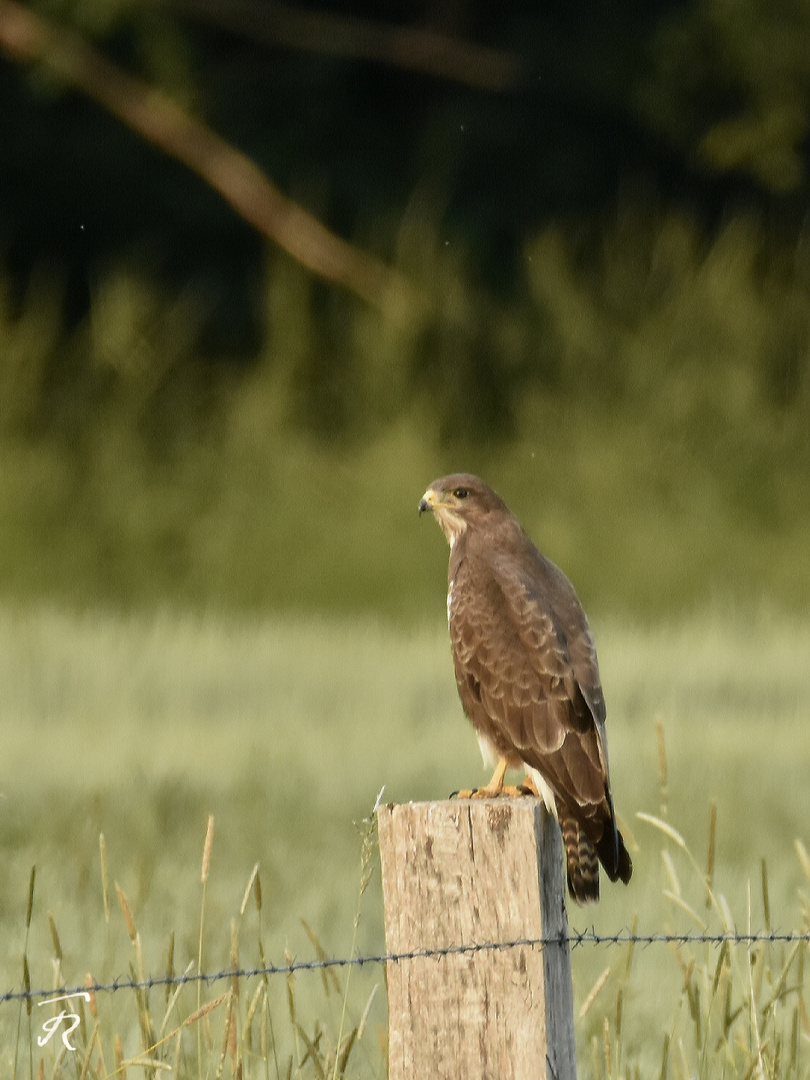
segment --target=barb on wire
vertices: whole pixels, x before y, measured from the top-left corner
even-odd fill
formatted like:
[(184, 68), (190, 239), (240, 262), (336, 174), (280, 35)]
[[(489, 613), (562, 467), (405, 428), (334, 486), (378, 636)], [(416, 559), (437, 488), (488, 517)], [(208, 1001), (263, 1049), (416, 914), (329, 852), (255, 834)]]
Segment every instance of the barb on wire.
[(801, 933), (780, 931), (697, 933), (663, 933), (641, 934), (622, 931), (611, 934), (601, 934), (593, 930), (581, 931), (571, 930), (568, 934), (537, 938), (520, 938), (506, 941), (460, 944), (420, 949), (404, 952), (292, 961), (284, 964), (270, 964), (249, 968), (231, 968), (218, 971), (148, 977), (140, 980), (122, 976), (108, 983), (87, 983), (71, 988), (13, 990), (0, 995), (0, 1005), (11, 1001), (48, 999), (53, 997), (83, 993), (112, 993), (122, 990), (142, 990), (186, 984), (210, 984), (225, 980), (284, 975), (344, 967), (359, 967), (516, 948), (543, 948), (551, 946), (566, 946), (573, 948), (589, 945), (607, 946), (668, 944), (687, 945), (721, 945), (728, 944), (751, 945), (761, 943), (810, 943), (810, 931)]

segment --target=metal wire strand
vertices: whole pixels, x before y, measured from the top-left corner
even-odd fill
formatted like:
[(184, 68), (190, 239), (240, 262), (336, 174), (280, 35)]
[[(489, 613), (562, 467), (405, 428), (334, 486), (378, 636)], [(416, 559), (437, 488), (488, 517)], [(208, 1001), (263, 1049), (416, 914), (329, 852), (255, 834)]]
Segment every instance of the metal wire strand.
[(505, 941), (462, 944), (413, 950), (406, 952), (294, 961), (280, 965), (270, 964), (258, 967), (224, 969), (219, 971), (150, 977), (140, 980), (121, 976), (111, 982), (47, 989), (13, 990), (0, 995), (0, 1005), (11, 1001), (36, 1000), (85, 994), (115, 993), (120, 990), (142, 990), (193, 983), (212, 984), (224, 980), (279, 976), (334, 968), (370, 966), (455, 955), (520, 948), (539, 948), (567, 946), (573, 949), (587, 945), (602, 946), (674, 944), (683, 945), (751, 945), (761, 943), (810, 943), (810, 931), (801, 933), (773, 931), (670, 934), (666, 933), (640, 934), (622, 930), (612, 934), (601, 934), (589, 931), (571, 931), (566, 935), (537, 938), (522, 938)]

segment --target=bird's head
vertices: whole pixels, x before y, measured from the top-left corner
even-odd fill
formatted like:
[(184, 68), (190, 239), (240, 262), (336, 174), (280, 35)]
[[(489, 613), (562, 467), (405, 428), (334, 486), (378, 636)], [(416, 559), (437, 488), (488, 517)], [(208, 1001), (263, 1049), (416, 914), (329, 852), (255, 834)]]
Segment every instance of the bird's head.
[(444, 533), (451, 547), (470, 525), (478, 522), (494, 511), (506, 511), (505, 505), (498, 495), (477, 477), (466, 473), (456, 473), (439, 479), (430, 484), (419, 503), (419, 513), (431, 511)]

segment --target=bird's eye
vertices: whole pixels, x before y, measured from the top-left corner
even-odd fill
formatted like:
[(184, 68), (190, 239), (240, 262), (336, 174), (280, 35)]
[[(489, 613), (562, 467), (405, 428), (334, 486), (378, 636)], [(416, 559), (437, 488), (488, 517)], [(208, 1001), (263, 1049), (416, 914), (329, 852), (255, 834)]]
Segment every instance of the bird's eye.
[(453, 491), (454, 496), (459, 499), (463, 499), (467, 497), (468, 493), (468, 489), (462, 487), (458, 487)]

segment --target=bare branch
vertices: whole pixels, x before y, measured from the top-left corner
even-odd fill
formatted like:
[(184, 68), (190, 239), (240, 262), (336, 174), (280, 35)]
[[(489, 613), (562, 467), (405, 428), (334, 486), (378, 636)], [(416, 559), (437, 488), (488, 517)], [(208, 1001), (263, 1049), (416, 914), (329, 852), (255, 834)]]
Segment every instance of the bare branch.
[(367, 302), (390, 313), (401, 315), (422, 307), (419, 295), (408, 280), (382, 261), (339, 238), (300, 205), (286, 197), (252, 161), (200, 121), (186, 113), (158, 89), (122, 71), (74, 32), (47, 20), (14, 0), (0, 0), (0, 49), (17, 62), (43, 64), (71, 86), (87, 95), (142, 137), (180, 161), (218, 192), (246, 221), (317, 275), (348, 289)]
[(504, 91), (514, 86), (520, 74), (521, 62), (505, 51), (470, 43), (432, 29), (382, 23), (347, 15), (302, 10), (282, 3), (258, 3), (254, 0), (169, 0), (174, 10), (257, 41), (300, 50), (354, 58), (414, 71), (488, 91)]

